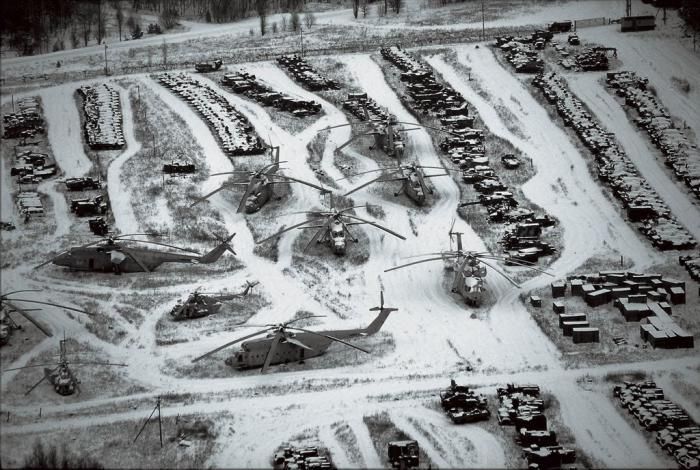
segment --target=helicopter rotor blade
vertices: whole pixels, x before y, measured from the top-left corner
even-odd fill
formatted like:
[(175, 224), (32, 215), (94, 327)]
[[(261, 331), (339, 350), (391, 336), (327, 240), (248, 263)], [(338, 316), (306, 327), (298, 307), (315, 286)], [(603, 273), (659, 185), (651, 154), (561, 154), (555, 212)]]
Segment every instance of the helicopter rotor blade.
[(360, 347), (354, 345), (339, 338), (324, 334), (296, 327), (292, 327), (291, 329), (298, 330), (307, 333), (323, 337), (343, 344), (350, 347), (361, 351), (365, 353), (370, 354), (370, 352)]
[(329, 190), (323, 187), (307, 181), (288, 176), (279, 174), (274, 175), (279, 178), (281, 178), (293, 181), (312, 187), (319, 190), (323, 192), (328, 192)]
[(41, 290), (37, 289), (25, 289), (21, 290), (17, 290), (13, 291), (0, 295), (0, 300), (4, 299), (9, 296), (17, 293), (24, 292), (41, 292)]
[(36, 327), (43, 333), (48, 337), (52, 337), (54, 335), (50, 331), (46, 329), (37, 321), (31, 317), (28, 313), (29, 310), (20, 308), (10, 302), (6, 300), (5, 302), (15, 311), (24, 317), (28, 321)]
[(120, 366), (125, 367), (129, 366), (127, 364), (119, 363), (94, 362), (70, 362), (71, 365), (93, 365), (114, 366)]
[(326, 131), (337, 128), (350, 126), (353, 124), (349, 123), (346, 123), (348, 124), (343, 124), (332, 126), (327, 127), (319, 130), (318, 132), (320, 133), (321, 132)]
[(281, 235), (286, 232), (293, 230), (306, 224), (314, 222), (318, 219), (316, 218), (311, 218), (302, 222), (283, 229), (269, 237), (266, 238), (258, 242), (257, 243), (257, 244), (261, 244), (265, 242), (280, 236)]
[(325, 232), (329, 229), (325, 226), (322, 226), (313, 236), (305, 246), (303, 250), (304, 253), (320, 238), (322, 234), (327, 233)]
[(275, 336), (266, 355), (265, 361), (261, 370), (261, 373), (264, 373), (268, 368), (271, 362), (278, 344), (284, 335), (282, 332), (278, 332)]
[(337, 147), (336, 151), (337, 150), (339, 151), (341, 150), (353, 142), (353, 141), (362, 136), (366, 136), (373, 135), (372, 133), (358, 133), (353, 136), (347, 141), (341, 145)]
[(199, 255), (200, 254), (196, 251), (189, 249), (163, 243), (143, 240), (126, 239), (122, 239), (123, 241), (127, 241), (141, 243), (150, 244), (167, 247), (170, 248), (182, 251)]
[(205, 358), (215, 353), (232, 345), (246, 340), (250, 338), (264, 334), (268, 332), (270, 328), (266, 328), (266, 329), (250, 334), (227, 343), (198, 357), (192, 360), (193, 363)]
[(146, 265), (135, 255), (129, 250), (122, 247), (121, 251), (123, 252), (139, 265), (144, 271), (145, 272), (151, 272), (151, 269)]
[(357, 220), (361, 221), (361, 222), (369, 224), (386, 232), (394, 236), (403, 240), (407, 239), (403, 236), (389, 229), (371, 221), (355, 216), (344, 214), (344, 217), (346, 217)]
[(366, 174), (381, 171), (397, 170), (400, 168), (394, 167), (389, 167), (385, 168), (380, 168), (361, 172), (349, 175), (343, 178), (338, 179), (335, 181), (339, 181), (347, 179)]
[(16, 299), (8, 299), (14, 301), (20, 301), (24, 302), (41, 304), (46, 305), (52, 306), (85, 314), (90, 315), (94, 313), (83, 310), (59, 304), (34, 300), (22, 299), (14, 298)]
[(52, 366), (56, 366), (56, 365), (55, 361), (54, 363), (44, 364), (38, 364), (30, 365), (19, 367), (14, 368), (6, 369), (1, 372), (6, 372), (25, 369), (31, 368), (42, 367)]
[[(505, 258), (500, 258), (484, 257), (488, 259), (499, 260), (532, 270), (540, 273), (545, 274), (551, 277), (555, 277), (553, 274), (545, 270), (535, 266), (528, 262), (521, 262), (521, 260), (511, 258), (503, 257)], [(478, 258), (484, 258), (482, 255)]]
[[(353, 206), (337, 211), (337, 214), (343, 214), (348, 211), (360, 208), (366, 208), (366, 204), (361, 205)], [(328, 215), (335, 215), (335, 213), (329, 212)]]
[[(38, 269), (46, 265), (51, 263), (55, 260), (60, 256), (71, 251), (69, 249), (61, 252), (60, 252), (54, 256), (38, 265), (34, 266), (33, 269)], [(91, 244), (96, 244), (101, 242), (102, 241), (93, 243)], [(85, 247), (87, 246), (82, 246)]]
[(206, 200), (215, 194), (221, 191), (230, 187), (230, 185), (228, 184), (223, 184), (213, 191), (207, 194), (196, 199), (189, 207), (193, 207), (198, 204)]
[(44, 373), (43, 377), (30, 388), (25, 392), (25, 396), (32, 392), (35, 388), (39, 386), (42, 382), (48, 378), (50, 374), (57, 370), (60, 366), (56, 366), (55, 368), (51, 370), (48, 374)]
[(307, 316), (306, 316), (294, 319), (285, 323), (284, 324), (285, 327), (294, 323), (298, 321), (304, 320), (312, 318), (324, 318), (327, 316), (325, 315), (309, 315)]
[(365, 187), (370, 185), (376, 182), (379, 182), (383, 180), (388, 175), (382, 175), (380, 176), (362, 184), (361, 185), (356, 187), (343, 195), (343, 197), (346, 197)]
[(297, 339), (290, 336), (285, 335), (284, 338), (286, 342), (290, 343), (307, 350), (313, 351), (313, 349)]
[(507, 280), (514, 286), (518, 288), (521, 286), (516, 282), (509, 276), (505, 273), (491, 264), (487, 262), (482, 259), (478, 261), (489, 267), (497, 273), (504, 277)]
[(406, 267), (431, 261), (443, 260), (445, 258), (441, 256), (440, 257), (430, 258), (413, 262), (402, 265), (396, 266), (386, 270), (384, 270), (384, 272), (388, 272), (400, 269)]

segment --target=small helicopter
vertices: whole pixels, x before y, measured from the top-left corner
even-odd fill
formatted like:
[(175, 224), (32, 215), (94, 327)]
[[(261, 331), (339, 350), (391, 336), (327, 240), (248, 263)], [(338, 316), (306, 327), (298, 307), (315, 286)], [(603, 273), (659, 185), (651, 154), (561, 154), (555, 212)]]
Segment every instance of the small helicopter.
[(390, 268), (383, 272), (387, 272), (422, 263), (439, 260), (450, 262), (447, 269), (455, 271), (451, 292), (460, 294), (468, 305), (476, 307), (480, 306), (485, 290), (485, 278), (487, 274), (486, 266), (499, 274), (516, 287), (520, 287), (512, 278), (486, 260), (505, 261), (511, 264), (523, 267), (552, 276), (551, 274), (532, 265), (535, 263), (495, 255), (488, 252), (463, 251), (461, 232), (454, 232), (454, 219), (449, 232), (450, 244), (455, 236), (457, 239), (457, 250), (426, 254), (417, 256), (428, 256), (439, 255), (439, 256), (425, 259)]
[(245, 297), (259, 282), (252, 282), (246, 281), (246, 287), (241, 293), (203, 293), (198, 290), (193, 291), (184, 302), (180, 301), (176, 304), (170, 312), (170, 315), (173, 321), (179, 321), (203, 317), (217, 313), (222, 306), (222, 301), (232, 300), (236, 298)]
[[(39, 367), (44, 367), (44, 373), (43, 377), (25, 392), (25, 396), (29, 394), (45, 380), (49, 381), (53, 387), (55, 392), (61, 395), (66, 396), (71, 395), (77, 391), (80, 393), (79, 381), (71, 369), (69, 365), (90, 365), (113, 366), (126, 366), (126, 364), (116, 363), (94, 362), (69, 362), (67, 357), (66, 342), (65, 338), (59, 342), (59, 359), (58, 363), (39, 364), (7, 369), (3, 372)], [(52, 368), (48, 368), (45, 366), (56, 366)]]
[[(347, 196), (375, 182), (402, 181), (402, 185), (400, 189), (394, 193), (394, 197), (404, 193), (419, 206), (423, 205), (426, 200), (427, 194), (433, 194), (433, 190), (428, 188), (424, 179), (442, 176), (449, 176), (448, 170), (442, 167), (432, 166), (423, 166), (415, 162), (410, 164), (404, 164), (394, 167), (371, 170), (348, 176), (347, 178), (369, 173), (381, 171), (388, 171), (388, 173), (373, 179), (355, 188), (343, 195)], [(445, 171), (444, 173), (429, 175), (425, 175), (423, 169), (437, 169)]]
[[(367, 336), (375, 334), (380, 330), (390, 313), (399, 309), (384, 306), (384, 299), (382, 291), (380, 297), (380, 306), (371, 308), (370, 311), (379, 311), (378, 316), (365, 328), (341, 330), (334, 330), (315, 332), (302, 328), (291, 326), (295, 322), (312, 318), (317, 318), (323, 316), (312, 315), (295, 319), (281, 324), (255, 325), (244, 325), (248, 327), (260, 327), (264, 329), (227, 343), (191, 361), (196, 362), (240, 342), (242, 348), (226, 360), (227, 364), (240, 369), (254, 368), (262, 366), (261, 372), (265, 372), (271, 365), (296, 361), (303, 362), (305, 358), (315, 357), (323, 354), (333, 342), (337, 342), (369, 354), (367, 350), (351, 344), (343, 340), (355, 336)], [(250, 340), (250, 339), (264, 334), (265, 338)]]
[(10, 313), (17, 312), (39, 329), (44, 334), (48, 337), (53, 336), (52, 333), (32, 317), (28, 312), (39, 310), (35, 308), (27, 309), (16, 306), (13, 302), (23, 302), (47, 305), (90, 315), (91, 313), (83, 310), (54, 303), (35, 300), (16, 298), (7, 298), (14, 294), (26, 292), (40, 292), (40, 290), (32, 289), (26, 289), (24, 290), (19, 290), (0, 295), (0, 312), (3, 316), (0, 320), (0, 346), (7, 345), (13, 332), (22, 328), (11, 318)]
[(191, 207), (207, 199), (221, 190), (238, 186), (246, 186), (245, 191), (240, 201), (237, 211), (239, 213), (245, 210), (246, 213), (254, 213), (261, 209), (274, 195), (274, 190), (273, 188), (275, 184), (289, 184), (293, 182), (297, 182), (314, 188), (319, 190), (323, 193), (328, 192), (326, 188), (307, 181), (279, 174), (279, 146), (270, 148), (273, 155), (273, 163), (265, 166), (257, 171), (236, 171), (211, 174), (211, 176), (245, 174), (250, 176), (249, 182), (231, 183), (225, 183), (215, 190), (197, 199), (191, 206)]
[[(157, 242), (125, 238), (126, 237), (151, 234), (127, 234), (104, 237), (100, 240), (76, 247), (72, 247), (65, 251), (33, 268), (36, 269), (50, 263), (76, 270), (98, 272), (112, 272), (116, 274), (136, 272), (151, 272), (165, 262), (204, 264), (210, 264), (215, 262), (227, 251), (237, 255), (229, 243), (235, 235), (235, 233), (225, 239), (215, 236), (220, 244), (203, 256), (192, 250)], [(176, 249), (184, 253), (167, 252), (149, 248), (129, 247), (120, 242), (127, 242), (149, 244)]]
[(303, 251), (305, 251), (315, 242), (328, 244), (332, 250), (337, 256), (346, 254), (348, 236), (355, 244), (359, 241), (348, 229), (349, 226), (356, 225), (368, 224), (380, 229), (400, 239), (405, 240), (405, 237), (393, 231), (374, 222), (346, 213), (356, 208), (366, 206), (355, 206), (346, 208), (339, 210), (334, 208), (332, 193), (331, 192), (330, 206), (330, 210), (326, 211), (306, 211), (301, 213), (307, 214), (307, 219), (302, 222), (286, 228), (265, 239), (258, 242), (260, 244), (278, 237), (285, 232), (293, 230), (297, 228), (302, 229), (316, 228), (318, 230), (307, 244)]

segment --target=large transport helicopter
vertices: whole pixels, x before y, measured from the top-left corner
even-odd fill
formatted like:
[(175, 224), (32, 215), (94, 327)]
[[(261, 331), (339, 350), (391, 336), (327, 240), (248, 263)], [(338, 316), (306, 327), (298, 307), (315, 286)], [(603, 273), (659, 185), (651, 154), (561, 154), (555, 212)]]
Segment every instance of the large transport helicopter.
[[(449, 176), (448, 171), (458, 171), (435, 166), (423, 166), (415, 162), (410, 164), (404, 164), (394, 167), (375, 169), (351, 175), (343, 179), (375, 172), (386, 171), (387, 173), (364, 183), (343, 195), (347, 196), (373, 183), (378, 182), (403, 181), (399, 191), (394, 192), (394, 196), (398, 196), (403, 193), (405, 194), (418, 205), (422, 206), (426, 201), (427, 194), (433, 194), (433, 190), (427, 187), (425, 179), (442, 176)], [(425, 175), (423, 169), (435, 169), (445, 171), (444, 173)]]
[(314, 242), (327, 244), (337, 256), (346, 254), (348, 239), (356, 243), (358, 239), (352, 235), (348, 227), (354, 225), (369, 224), (405, 241), (405, 237), (377, 223), (346, 213), (353, 209), (367, 206), (354, 206), (338, 210), (334, 207), (332, 193), (330, 193), (330, 210), (324, 211), (305, 211), (307, 219), (300, 223), (288, 227), (257, 243), (261, 244), (278, 237), (284, 233), (296, 229), (318, 229), (306, 246), (303, 251), (307, 250)]
[(488, 261), (502, 261), (552, 276), (545, 271), (535, 267), (529, 262), (496, 255), (488, 252), (463, 251), (461, 232), (454, 232), (454, 220), (449, 233), (451, 244), (454, 236), (457, 240), (457, 249), (438, 253), (432, 253), (416, 256), (435, 256), (394, 267), (383, 271), (388, 272), (422, 263), (441, 260), (447, 263), (446, 269), (454, 271), (454, 276), (451, 291), (462, 296), (468, 305), (476, 307), (480, 306), (486, 291), (485, 280), (487, 273), (487, 267), (502, 276), (516, 287), (520, 287), (513, 279)]
[[(313, 315), (300, 318), (280, 324), (256, 325), (244, 325), (248, 327), (260, 327), (264, 329), (227, 343), (194, 359), (193, 362), (197, 362), (237, 343), (241, 343), (241, 349), (225, 361), (228, 365), (241, 369), (262, 367), (261, 372), (265, 372), (270, 365), (301, 361), (324, 354), (334, 341), (369, 354), (368, 350), (352, 345), (344, 340), (356, 336), (368, 336), (377, 333), (382, 327), (390, 313), (399, 309), (384, 306), (383, 291), (380, 295), (380, 306), (368, 309), (379, 312), (376, 318), (365, 328), (320, 331), (316, 332), (290, 325), (302, 320), (321, 317)], [(261, 335), (267, 335), (263, 338), (251, 339)]]
[[(76, 270), (98, 272), (113, 272), (117, 274), (136, 272), (151, 272), (164, 263), (210, 264), (216, 262), (226, 250), (236, 255), (230, 243), (235, 233), (225, 239), (215, 236), (219, 243), (216, 247), (206, 254), (202, 255), (193, 250), (157, 242), (126, 238), (124, 237), (153, 234), (127, 234), (106, 237), (100, 240), (66, 250), (54, 257), (35, 267), (36, 269), (50, 263)], [(149, 244), (166, 247), (178, 250), (183, 253), (161, 251), (150, 248), (129, 246), (122, 242)]]
[(44, 367), (44, 376), (24, 393), (29, 394), (45, 380), (48, 380), (55, 392), (66, 397), (76, 392), (81, 393), (79, 385), (80, 381), (73, 372), (70, 366), (87, 365), (112, 366), (121, 366), (125, 368), (126, 364), (117, 363), (95, 362), (69, 362), (67, 355), (66, 344), (66, 339), (59, 341), (59, 362), (39, 364), (7, 369), (2, 372), (28, 369), (38, 367)]
[(230, 189), (236, 187), (245, 187), (245, 191), (240, 200), (237, 212), (254, 213), (258, 211), (270, 200), (274, 197), (274, 186), (281, 184), (301, 183), (319, 190), (323, 193), (328, 192), (328, 189), (310, 182), (284, 175), (279, 173), (280, 163), (285, 163), (279, 161), (279, 147), (269, 147), (273, 156), (273, 163), (267, 165), (257, 171), (236, 171), (211, 174), (211, 176), (228, 175), (249, 175), (249, 182), (231, 182), (225, 183), (213, 191), (197, 199), (192, 205), (193, 206), (209, 198), (223, 189)]
[(0, 295), (0, 335), (0, 347), (8, 343), (13, 332), (22, 328), (12, 319), (10, 314), (14, 312), (18, 313), (35, 326), (45, 335), (48, 337), (54, 336), (49, 330), (35, 319), (32, 316), (29, 312), (40, 310), (36, 308), (20, 308), (13, 302), (22, 302), (52, 306), (85, 314), (92, 315), (92, 313), (87, 311), (55, 303), (30, 299), (14, 298), (9, 297), (15, 294), (30, 292), (41, 292), (40, 290), (32, 289), (27, 289), (23, 290), (17, 290)]
[[(355, 124), (368, 127), (365, 131), (353, 135), (349, 140), (337, 147), (338, 152), (357, 139), (364, 136), (374, 136), (374, 144), (371, 148), (380, 148), (389, 156), (400, 159), (404, 156), (405, 144), (403, 140), (402, 133), (418, 130), (420, 128), (426, 128), (452, 135), (459, 136), (459, 134), (450, 130), (421, 124), (398, 121), (395, 116), (390, 116), (383, 120), (375, 120), (361, 121)], [(353, 124), (349, 123), (324, 128), (320, 131), (327, 131), (336, 128), (351, 126)], [(403, 128), (404, 125), (416, 127)]]
[(241, 293), (228, 293), (224, 292), (216, 293), (207, 293), (196, 290), (190, 294), (184, 302), (180, 301), (176, 304), (170, 312), (170, 315), (173, 321), (179, 321), (198, 318), (218, 313), (222, 306), (222, 302), (238, 298), (245, 297), (259, 282), (252, 282), (246, 281), (246, 287)]

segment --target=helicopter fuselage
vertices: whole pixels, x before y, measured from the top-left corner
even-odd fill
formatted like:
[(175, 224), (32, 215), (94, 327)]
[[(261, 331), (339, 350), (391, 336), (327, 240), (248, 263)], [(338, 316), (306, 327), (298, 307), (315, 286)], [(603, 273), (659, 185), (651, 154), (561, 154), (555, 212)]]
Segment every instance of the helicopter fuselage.
[[(71, 270), (105, 272), (113, 272), (116, 264), (120, 272), (144, 272), (143, 268), (117, 245), (116, 246), (75, 247), (60, 255), (53, 260), (53, 264), (70, 268)], [(193, 263), (199, 260), (200, 256), (194, 254), (190, 255), (186, 254), (172, 253), (146, 248), (128, 247), (127, 251), (137, 257), (151, 272), (165, 262)]]
[(271, 199), (273, 192), (272, 184), (267, 175), (254, 175), (251, 181), (249, 194), (245, 201), (245, 213), (254, 213), (258, 211)]
[(482, 299), (485, 292), (484, 279), (486, 275), (486, 268), (479, 263), (478, 259), (471, 256), (466, 256), (463, 260), (457, 259), (454, 264), (455, 276), (453, 283), (452, 291), (460, 294), (464, 299), (467, 304), (477, 307), (481, 304)]
[(60, 364), (58, 368), (55, 370), (44, 368), (44, 373), (49, 382), (51, 383), (57, 393), (61, 395), (66, 396), (73, 394), (76, 390), (77, 380), (70, 369), (67, 364)]
[(345, 229), (342, 223), (338, 219), (334, 219), (329, 223), (327, 237), (328, 238), (327, 242), (335, 255), (343, 255), (346, 253), (347, 243)]
[(420, 206), (424, 204), (426, 200), (426, 195), (421, 182), (422, 175), (421, 170), (415, 167), (410, 166), (408, 167), (402, 167), (401, 170), (402, 175), (405, 179), (403, 188), (407, 196)]

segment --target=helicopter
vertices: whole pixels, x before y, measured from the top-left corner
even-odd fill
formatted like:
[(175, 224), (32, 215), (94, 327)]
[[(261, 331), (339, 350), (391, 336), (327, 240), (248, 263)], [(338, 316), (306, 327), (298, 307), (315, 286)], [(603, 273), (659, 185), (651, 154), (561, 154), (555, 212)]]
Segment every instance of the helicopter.
[[(398, 121), (395, 116), (391, 115), (384, 120), (373, 120), (363, 121), (359, 123), (369, 126), (366, 132), (362, 132), (354, 135), (349, 140), (337, 147), (337, 150), (340, 151), (356, 139), (363, 136), (374, 136), (375, 142), (371, 149), (376, 147), (381, 149), (388, 155), (397, 158), (399, 161), (404, 155), (405, 145), (401, 134), (421, 128), (427, 128), (453, 135), (459, 135), (449, 130), (421, 124)], [(319, 132), (352, 125), (349, 123), (324, 128)], [(417, 127), (404, 128), (404, 125)]]
[(233, 299), (246, 296), (259, 282), (252, 282), (246, 281), (246, 287), (241, 293), (203, 293), (198, 290), (193, 291), (184, 302), (180, 301), (176, 304), (170, 312), (170, 315), (173, 321), (179, 321), (198, 318), (218, 313), (222, 305), (221, 301), (233, 300)]
[[(399, 309), (384, 306), (384, 297), (381, 291), (380, 296), (380, 306), (368, 309), (379, 312), (376, 318), (365, 328), (315, 332), (302, 328), (291, 326), (295, 322), (312, 318), (318, 318), (324, 316), (312, 315), (303, 317), (279, 324), (257, 325), (244, 325), (248, 327), (260, 327), (264, 329), (227, 343), (192, 360), (196, 362), (237, 343), (241, 343), (241, 349), (225, 361), (228, 365), (241, 369), (256, 368), (262, 366), (261, 370), (262, 374), (273, 364), (287, 363), (294, 361), (303, 362), (305, 358), (315, 357), (324, 354), (330, 345), (335, 341), (368, 354), (367, 350), (349, 343), (343, 340), (355, 336), (367, 336), (375, 334), (380, 330), (390, 313)], [(267, 335), (263, 338), (249, 340), (260, 335)]]
[(367, 206), (353, 206), (339, 210), (334, 208), (332, 193), (331, 192), (330, 206), (330, 210), (326, 211), (306, 211), (301, 213), (307, 214), (307, 219), (302, 222), (286, 228), (263, 240), (256, 243), (261, 244), (277, 237), (286, 232), (296, 228), (305, 229), (316, 228), (318, 230), (304, 248), (304, 252), (315, 242), (328, 244), (335, 255), (343, 255), (346, 253), (348, 236), (356, 244), (359, 240), (352, 235), (348, 228), (349, 226), (356, 225), (368, 224), (380, 229), (400, 239), (405, 240), (405, 237), (389, 229), (371, 221), (352, 215), (346, 213), (353, 209)]
[[(70, 363), (67, 358), (66, 339), (59, 340), (59, 359), (58, 363), (39, 364), (7, 369), (2, 372), (6, 372), (37, 367), (44, 367), (44, 373), (43, 377), (25, 392), (25, 396), (29, 394), (45, 380), (49, 381), (53, 387), (55, 392), (61, 395), (66, 396), (71, 395), (76, 392), (81, 393), (79, 385), (80, 382), (71, 369), (69, 365), (91, 365), (114, 366), (126, 366), (126, 364), (116, 363), (94, 362), (74, 362)], [(52, 368), (48, 368), (45, 366), (56, 366)]]
[(238, 207), (237, 212), (255, 213), (261, 209), (274, 195), (273, 185), (278, 184), (289, 184), (293, 182), (297, 182), (317, 189), (324, 193), (329, 190), (313, 183), (299, 179), (279, 174), (279, 146), (273, 147), (268, 146), (273, 156), (273, 163), (267, 165), (257, 171), (236, 171), (211, 174), (211, 176), (228, 175), (236, 175), (245, 174), (250, 176), (249, 182), (225, 183), (213, 191), (197, 199), (191, 206), (191, 207), (207, 199), (221, 190), (238, 186), (245, 186), (245, 190)]
[[(165, 262), (210, 264), (215, 262), (227, 251), (237, 255), (229, 243), (235, 235), (235, 233), (225, 239), (215, 236), (219, 242), (217, 246), (206, 254), (201, 255), (192, 250), (157, 242), (125, 238), (130, 236), (149, 235), (154, 234), (127, 234), (104, 237), (100, 240), (76, 247), (72, 247), (35, 267), (36, 269), (50, 263), (67, 267), (73, 270), (100, 272), (112, 272), (116, 274), (136, 272), (151, 272)], [(173, 248), (184, 253), (167, 252), (148, 248), (127, 247), (121, 241), (149, 244)]]
[[(383, 171), (389, 171), (389, 173), (373, 179), (355, 188), (342, 196), (347, 196), (375, 182), (403, 181), (401, 188), (393, 194), (397, 196), (404, 193), (420, 207), (425, 203), (427, 194), (433, 194), (433, 190), (428, 188), (424, 178), (429, 178), (443, 176), (449, 176), (448, 171), (457, 171), (435, 166), (423, 166), (415, 162), (410, 164), (404, 164), (394, 167), (371, 170), (351, 175), (343, 179), (374, 172)], [(425, 175), (423, 169), (437, 169), (445, 171), (444, 173), (429, 175)]]
[(521, 286), (505, 273), (486, 260), (505, 261), (513, 265), (525, 267), (531, 270), (553, 276), (549, 273), (533, 266), (534, 263), (510, 257), (504, 257), (485, 252), (464, 251), (462, 244), (462, 232), (453, 232), (455, 220), (453, 220), (449, 233), (451, 245), (454, 236), (457, 240), (457, 250), (426, 254), (417, 256), (437, 256), (393, 267), (383, 272), (387, 272), (422, 263), (439, 260), (449, 262), (447, 269), (455, 271), (451, 292), (461, 294), (468, 306), (479, 307), (486, 291), (485, 284), (485, 278), (487, 274), (487, 267), (504, 277), (509, 282), (516, 287)]
[(22, 328), (11, 318), (10, 313), (14, 312), (18, 313), (39, 329), (47, 338), (54, 335), (30, 315), (29, 312), (40, 310), (36, 308), (29, 309), (17, 307), (13, 302), (25, 302), (52, 306), (90, 315), (91, 313), (83, 310), (55, 303), (27, 299), (15, 298), (7, 298), (14, 294), (26, 292), (40, 292), (40, 290), (32, 289), (27, 289), (23, 290), (18, 290), (0, 295), (0, 311), (2, 315), (0, 319), (0, 346), (7, 345), (13, 332)]

